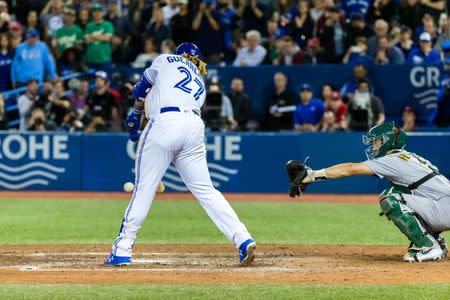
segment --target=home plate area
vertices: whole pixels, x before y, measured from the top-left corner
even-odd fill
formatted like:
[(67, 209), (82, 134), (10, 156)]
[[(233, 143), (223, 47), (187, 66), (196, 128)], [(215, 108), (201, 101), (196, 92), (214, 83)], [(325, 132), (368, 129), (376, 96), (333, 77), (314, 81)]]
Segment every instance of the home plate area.
[(450, 281), (450, 261), (446, 259), (437, 262), (423, 263), (405, 263), (400, 260), (406, 248), (387, 246), (296, 245), (258, 245), (255, 263), (249, 267), (239, 267), (236, 249), (228, 245), (142, 245), (136, 246), (132, 265), (125, 267), (109, 267), (102, 264), (103, 260), (107, 257), (110, 247), (106, 245), (26, 245), (22, 246), (0, 246), (0, 282), (19, 283), (154, 283), (236, 284), (253, 283), (289, 284), (302, 283), (319, 284), (412, 283), (442, 283)]

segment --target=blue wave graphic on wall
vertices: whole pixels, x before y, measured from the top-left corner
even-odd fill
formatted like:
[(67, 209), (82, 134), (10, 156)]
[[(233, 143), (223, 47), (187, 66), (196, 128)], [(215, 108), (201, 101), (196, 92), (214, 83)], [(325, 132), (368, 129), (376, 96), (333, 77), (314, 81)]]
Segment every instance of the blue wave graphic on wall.
[[(214, 187), (218, 188), (224, 183), (228, 182), (231, 176), (237, 174), (239, 170), (225, 167), (221, 165), (214, 163), (208, 163), (208, 166), (212, 182)], [(162, 180), (165, 186), (175, 191), (184, 192), (189, 191), (183, 182), (176, 168), (172, 164), (168, 169)]]
[(0, 163), (0, 187), (11, 190), (17, 190), (36, 185), (49, 186), (49, 180), (58, 180), (58, 174), (61, 174), (65, 172), (65, 168), (58, 167), (44, 162), (32, 162), (21, 166), (9, 166)]
[(422, 105), (426, 107), (428, 109), (432, 109), (437, 108), (436, 100), (437, 100), (436, 96), (438, 91), (438, 89), (430, 89), (420, 92), (414, 94), (414, 98)]

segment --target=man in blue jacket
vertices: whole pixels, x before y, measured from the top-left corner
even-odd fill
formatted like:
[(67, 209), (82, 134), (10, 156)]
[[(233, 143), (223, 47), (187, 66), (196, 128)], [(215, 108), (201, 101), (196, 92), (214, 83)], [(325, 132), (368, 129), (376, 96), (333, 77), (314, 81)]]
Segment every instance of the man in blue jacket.
[(420, 39), (420, 47), (412, 49), (409, 54), (407, 61), (407, 63), (412, 64), (437, 64), (441, 63), (439, 54), (432, 48), (432, 39), (431, 35), (427, 32), (423, 32), (420, 36), (419, 41)]
[(300, 86), (300, 95), (301, 103), (299, 104), (294, 112), (294, 127), (296, 131), (313, 132), (317, 131), (321, 123), (323, 116), (325, 112), (325, 107), (322, 100), (313, 97), (312, 89), (310, 85), (305, 83)]
[(19, 45), (16, 50), (11, 69), (11, 79), (13, 88), (15, 88), (26, 85), (29, 80), (36, 79), (40, 82), (44, 82), (46, 73), (47, 73), (49, 78), (54, 79), (57, 77), (56, 68), (54, 59), (47, 46), (47, 45), (39, 40), (39, 31), (35, 29), (29, 29), (27, 32), (27, 40)]

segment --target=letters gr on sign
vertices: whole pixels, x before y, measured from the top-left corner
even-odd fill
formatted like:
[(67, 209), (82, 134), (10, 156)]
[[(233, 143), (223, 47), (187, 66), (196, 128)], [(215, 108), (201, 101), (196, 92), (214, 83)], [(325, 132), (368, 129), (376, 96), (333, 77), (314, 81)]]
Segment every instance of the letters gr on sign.
[(415, 88), (414, 99), (417, 103), (415, 105), (418, 107), (423, 107), (428, 110), (429, 109), (437, 109), (436, 96), (440, 82), (441, 73), (438, 67), (431, 66), (427, 67), (423, 66), (417, 66), (412, 68), (409, 76), (411, 85)]
[[(238, 174), (238, 169), (230, 168), (227, 164), (227, 162), (241, 162), (244, 156), (240, 153), (241, 143), (241, 136), (237, 135), (209, 135), (206, 142), (206, 147), (208, 158), (208, 166), (213, 184), (217, 188), (230, 180), (232, 176)], [(166, 187), (175, 191), (188, 191), (175, 167), (171, 165), (168, 169), (162, 180)], [(136, 144), (130, 141), (128, 141), (126, 148), (126, 152), (129, 158), (134, 161), (136, 154)], [(130, 172), (134, 173), (134, 168), (132, 168)]]
[(430, 88), (439, 86), (440, 76), (440, 69), (437, 67), (432, 67), (418, 66), (411, 69), (410, 74), (410, 81), (412, 85), (417, 88), (429, 87)]
[(52, 161), (71, 159), (68, 152), (67, 153), (69, 136), (67, 135), (27, 135), (11, 134), (3, 137), (0, 141), (0, 187), (13, 190), (22, 189), (31, 186), (41, 185), (46, 186), (50, 185), (50, 180), (57, 181), (59, 175), (65, 173), (66, 169), (51, 164)]

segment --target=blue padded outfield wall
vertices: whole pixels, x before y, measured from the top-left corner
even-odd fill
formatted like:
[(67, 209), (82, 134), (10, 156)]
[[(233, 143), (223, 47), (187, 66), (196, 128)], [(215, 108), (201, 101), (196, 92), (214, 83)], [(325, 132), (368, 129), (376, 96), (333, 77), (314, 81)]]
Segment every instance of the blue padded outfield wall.
[[(134, 168), (135, 144), (128, 141), (126, 134), (64, 134), (10, 133), (2, 132), (0, 136), (0, 189), (23, 190), (58, 190), (121, 191), (125, 182), (134, 181)], [(288, 180), (284, 170), (285, 162), (290, 159), (303, 159), (309, 155), (308, 164), (315, 169), (346, 161), (357, 162), (365, 159), (364, 150), (359, 133), (319, 133), (309, 134), (287, 133), (232, 133), (228, 134), (207, 134), (208, 159), (212, 180), (218, 189), (225, 192), (283, 193), (288, 191)], [(409, 150), (425, 157), (438, 166), (443, 174), (450, 176), (450, 132), (442, 133), (429, 133), (412, 134), (409, 138)], [(317, 193), (379, 193), (385, 185), (382, 181), (374, 177), (354, 177), (340, 180), (321, 182), (309, 186), (307, 191)], [(168, 191), (187, 191), (176, 171), (172, 165), (163, 179)]]
[[(265, 116), (270, 98), (274, 91), (273, 77), (276, 72), (282, 72), (287, 75), (289, 83), (288, 88), (297, 95), (301, 83), (307, 82), (313, 86), (314, 95), (320, 97), (321, 86), (325, 83), (329, 83), (339, 90), (348, 81), (353, 79), (353, 67), (349, 65), (298, 65), (294, 66), (278, 66), (242, 67), (238, 68), (232, 67), (212, 67), (208, 69), (208, 76), (218, 75), (221, 79), (227, 93), (230, 88), (230, 83), (233, 78), (239, 77), (244, 80), (246, 93), (251, 97), (253, 117), (260, 120)], [(388, 118), (398, 121), (405, 106), (414, 107), (419, 114), (418, 120), (424, 124), (436, 107), (436, 95), (443, 72), (440, 66), (387, 65), (383, 66), (374, 65), (368, 67), (368, 77), (374, 85), (374, 93), (382, 99)], [(135, 72), (141, 74), (142, 69), (134, 69), (122, 66), (115, 69), (116, 72), (126, 77)]]

